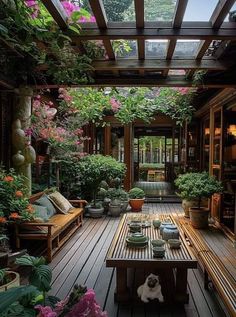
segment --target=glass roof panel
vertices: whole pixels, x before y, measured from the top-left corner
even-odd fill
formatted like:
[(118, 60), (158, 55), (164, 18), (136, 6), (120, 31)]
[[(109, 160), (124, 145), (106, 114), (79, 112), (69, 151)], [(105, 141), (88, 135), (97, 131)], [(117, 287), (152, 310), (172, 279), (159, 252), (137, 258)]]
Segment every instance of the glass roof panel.
[[(236, 11), (236, 2), (232, 7), (230, 11), (231, 12)], [(229, 22), (230, 20), (230, 14), (228, 14), (225, 19), (224, 22)]]
[(112, 42), (112, 46), (116, 57), (119, 58), (137, 58), (137, 41), (135, 40), (113, 40)]
[(186, 74), (186, 71), (183, 69), (177, 69), (179, 70), (175, 69), (177, 70), (174, 69), (170, 69), (168, 73), (168, 75), (175, 75), (182, 76)]
[(116, 22), (131, 21), (135, 21), (135, 17), (134, 0), (125, 0), (121, 1), (107, 0), (103, 0), (105, 10), (108, 21)]
[(145, 43), (145, 52), (146, 58), (165, 58), (166, 56), (168, 40), (146, 40)]
[(172, 21), (174, 15), (176, 3), (178, 1), (174, 0), (144, 0), (144, 15), (145, 21)]
[(209, 21), (212, 14), (218, 2), (218, 0), (189, 0), (187, 6), (183, 20), (184, 21)]
[(196, 53), (199, 46), (200, 40), (177, 40), (176, 46), (175, 49), (173, 56), (173, 58), (179, 57), (180, 58), (193, 57), (197, 54)]

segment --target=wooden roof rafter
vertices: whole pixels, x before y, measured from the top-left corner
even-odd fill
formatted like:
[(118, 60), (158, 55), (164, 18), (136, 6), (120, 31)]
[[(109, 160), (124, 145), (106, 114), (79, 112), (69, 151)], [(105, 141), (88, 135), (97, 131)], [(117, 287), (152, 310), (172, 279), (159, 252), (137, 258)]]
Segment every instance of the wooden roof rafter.
[[(90, 5), (96, 20), (97, 25), (99, 29), (106, 30), (107, 28), (107, 23), (108, 21), (105, 10), (104, 5), (102, 0), (89, 0)], [(108, 39), (104, 39), (103, 42), (106, 52), (110, 60), (115, 60), (115, 54), (110, 40)]]
[(42, 2), (53, 18), (61, 29), (64, 30), (68, 28), (68, 17), (60, 1), (58, 0), (42, 0)]
[[(143, 29), (144, 27), (144, 0), (134, 0), (135, 9), (136, 23), (136, 28), (139, 29)], [(140, 39), (137, 41), (138, 47), (138, 57), (140, 60), (144, 60), (145, 58), (145, 41), (144, 39)]]
[[(178, 0), (176, 4), (176, 6), (173, 21), (172, 26), (175, 30), (176, 29), (180, 28), (182, 24), (185, 11), (187, 6), (188, 0)], [(172, 59), (176, 45), (178, 39), (168, 40), (168, 45), (166, 59), (168, 60)], [(165, 78), (168, 74), (168, 71), (162, 73)]]

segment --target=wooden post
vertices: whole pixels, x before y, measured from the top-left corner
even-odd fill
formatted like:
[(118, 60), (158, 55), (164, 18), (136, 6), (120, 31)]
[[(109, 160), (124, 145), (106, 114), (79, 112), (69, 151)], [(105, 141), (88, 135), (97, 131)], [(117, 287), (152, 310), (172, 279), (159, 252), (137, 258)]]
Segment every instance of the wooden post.
[(126, 164), (127, 170), (124, 182), (124, 189), (128, 191), (132, 187), (133, 177), (133, 146), (132, 139), (133, 141), (132, 134), (132, 125), (130, 124), (124, 126), (124, 163)]
[(111, 155), (111, 126), (109, 125), (110, 126), (105, 126), (104, 131), (104, 144), (105, 142), (104, 149), (104, 155)]

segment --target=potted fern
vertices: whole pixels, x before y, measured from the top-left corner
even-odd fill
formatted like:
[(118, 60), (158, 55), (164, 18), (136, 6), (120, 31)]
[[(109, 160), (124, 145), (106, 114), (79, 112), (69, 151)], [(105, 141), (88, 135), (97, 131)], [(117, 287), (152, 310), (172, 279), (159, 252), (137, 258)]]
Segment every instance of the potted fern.
[(193, 227), (199, 229), (205, 229), (208, 225), (209, 208), (202, 207), (203, 200), (211, 197), (215, 193), (219, 193), (223, 190), (221, 182), (217, 181), (214, 176), (210, 176), (207, 172), (202, 172), (200, 173), (187, 173), (184, 178), (185, 182), (185, 186), (181, 188), (182, 197), (190, 201), (192, 200), (196, 201), (196, 206), (189, 207), (190, 221)]
[(131, 207), (133, 212), (138, 212), (142, 210), (142, 207), (144, 203), (145, 199), (145, 194), (143, 190), (137, 187), (135, 187), (131, 189), (128, 194), (129, 194), (129, 203)]

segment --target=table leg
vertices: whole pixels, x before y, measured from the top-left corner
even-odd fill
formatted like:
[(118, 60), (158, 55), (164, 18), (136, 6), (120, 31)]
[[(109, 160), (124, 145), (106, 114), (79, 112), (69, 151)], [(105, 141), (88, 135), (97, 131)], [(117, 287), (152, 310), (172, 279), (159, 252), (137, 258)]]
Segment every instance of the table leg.
[(175, 301), (185, 304), (189, 302), (189, 295), (187, 292), (187, 269), (185, 268), (177, 268), (176, 271), (176, 282), (175, 297)]
[(118, 268), (117, 266), (116, 271), (116, 290), (114, 298), (115, 296), (115, 301), (127, 301), (130, 299), (130, 295), (129, 290), (127, 286), (127, 268)]

